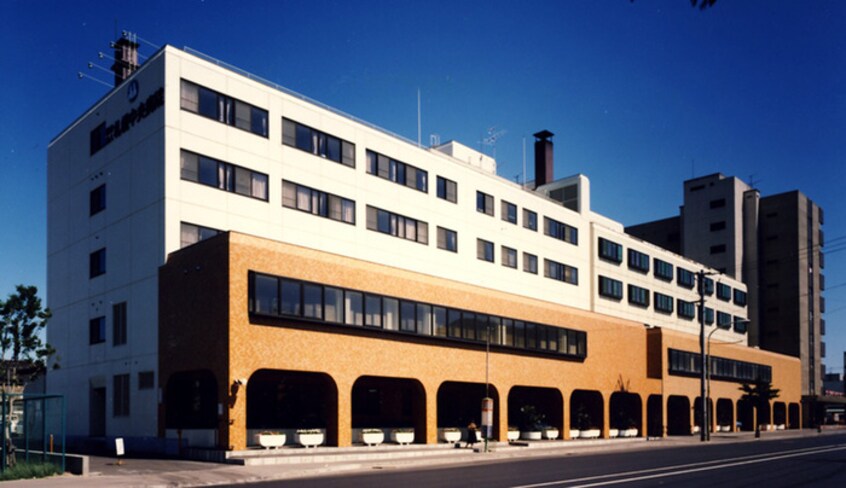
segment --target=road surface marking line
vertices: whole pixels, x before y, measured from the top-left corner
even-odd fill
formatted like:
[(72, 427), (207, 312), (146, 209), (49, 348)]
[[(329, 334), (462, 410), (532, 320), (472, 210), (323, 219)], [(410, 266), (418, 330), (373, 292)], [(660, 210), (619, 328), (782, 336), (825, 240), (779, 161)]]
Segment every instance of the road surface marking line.
[(588, 488), (588, 487), (622, 483), (662, 477), (674, 476), (680, 474), (719, 469), (747, 464), (752, 464), (786, 458), (802, 456), (846, 449), (846, 445), (838, 444), (839, 445), (799, 449), (792, 451), (787, 451), (754, 455), (736, 458), (742, 462), (734, 461), (729, 464), (717, 464), (728, 461), (724, 459), (641, 470), (565, 480), (561, 480), (525, 485), (518, 485), (511, 488), (537, 488), (561, 485), (603, 479), (674, 470), (681, 468), (693, 468), (690, 469), (621, 480), (604, 481), (600, 483), (581, 485), (573, 485), (573, 488)]

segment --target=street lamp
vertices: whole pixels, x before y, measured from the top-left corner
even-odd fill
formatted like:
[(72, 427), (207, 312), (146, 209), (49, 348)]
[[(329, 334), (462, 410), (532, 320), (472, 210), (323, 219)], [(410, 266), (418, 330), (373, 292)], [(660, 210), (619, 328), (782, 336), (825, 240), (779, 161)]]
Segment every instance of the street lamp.
[[(706, 396), (710, 402), (710, 362), (710, 352), (711, 336), (721, 327), (717, 326), (707, 335), (706, 363), (709, 366), (706, 371)], [(733, 324), (748, 323), (748, 320), (739, 319), (735, 319)], [(723, 343), (726, 344), (734, 344), (742, 342), (742, 340), (738, 340), (736, 341)], [(711, 414), (708, 417), (708, 429), (710, 434), (710, 426)], [(708, 434), (708, 440), (710, 437)]]
[(704, 315), (705, 305), (705, 276), (717, 274), (713, 272), (706, 272), (703, 268), (697, 274), (699, 297), (700, 340), (700, 408), (700, 441), (703, 442), (709, 440), (708, 414), (708, 410), (706, 394), (707, 372), (706, 340), (705, 331), (705, 319)]

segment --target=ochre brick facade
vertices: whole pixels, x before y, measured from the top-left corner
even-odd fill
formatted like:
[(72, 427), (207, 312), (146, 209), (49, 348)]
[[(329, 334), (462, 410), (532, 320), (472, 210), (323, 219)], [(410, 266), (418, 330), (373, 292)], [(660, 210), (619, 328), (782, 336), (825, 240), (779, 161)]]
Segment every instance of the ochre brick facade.
[[(253, 271), (308, 281), (579, 330), (587, 331), (587, 358), (582, 362), (533, 353), (491, 351), (489, 358), (489, 378), (498, 404), (498, 434), (503, 441), (509, 424), (506, 407), (509, 393), (514, 386), (546, 387), (558, 391), (563, 398), (562, 435), (566, 437), (570, 423), (570, 399), (574, 390), (600, 391), (603, 399), (604, 437), (609, 431), (609, 400), (612, 393), (623, 390), (638, 394), (642, 403), (642, 427), (647, 425), (647, 397), (658, 394), (664, 406), (669, 395), (683, 395), (692, 403), (699, 394), (699, 379), (668, 374), (667, 348), (698, 352), (698, 336), (647, 328), (640, 324), (487, 289), (481, 284), (472, 286), (277, 242), (229, 232), (173, 254), (160, 272), (160, 386), (164, 391), (172, 373), (202, 369), (212, 371), (217, 381), (222, 414), (219, 420), (219, 446), (225, 449), (244, 449), (247, 444), (245, 387), (234, 384), (262, 369), (323, 373), (332, 379), (337, 389), (336, 422), (337, 438), (328, 442), (342, 446), (352, 444), (351, 413), (353, 384), (363, 376), (414, 379), (422, 386), (425, 402), (425, 443), (437, 443), (437, 392), (443, 381), (485, 383), (485, 345), (452, 344), (445, 341), (345, 327), (252, 319), (248, 310), (248, 272)], [(713, 343), (711, 353), (716, 356), (770, 365), (773, 371), (773, 385), (781, 390), (780, 403), (800, 403), (800, 367), (797, 359), (731, 344)], [(731, 399), (735, 404), (741, 395), (736, 382), (711, 381), (711, 397)], [(667, 408), (663, 408), (663, 422), (666, 426)]]

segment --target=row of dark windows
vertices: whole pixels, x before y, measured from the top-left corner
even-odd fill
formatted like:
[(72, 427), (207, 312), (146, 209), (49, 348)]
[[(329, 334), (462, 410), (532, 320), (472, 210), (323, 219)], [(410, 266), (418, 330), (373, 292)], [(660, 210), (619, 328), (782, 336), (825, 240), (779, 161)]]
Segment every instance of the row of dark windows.
[[(268, 137), (267, 111), (226, 96), (186, 80), (182, 80), (181, 105), (183, 109)], [(282, 143), (351, 167), (355, 167), (355, 144), (300, 123), (283, 117), (282, 122)], [(424, 192), (428, 192), (428, 172), (421, 169), (370, 150), (367, 150), (369, 173)], [(545, 234), (573, 244), (578, 244), (578, 232), (576, 228), (549, 218), (545, 224)], [(455, 181), (437, 176), (437, 197), (457, 204), (457, 185)], [(494, 197), (477, 191), (477, 210), (488, 215), (494, 216)], [(192, 180), (223, 188), (229, 185), (222, 176), (214, 177), (209, 172), (203, 176), (198, 175)], [(502, 201), (502, 219), (517, 225), (517, 206), (509, 202)], [(525, 208), (523, 214), (525, 228), (537, 231), (537, 213)]]
[[(772, 368), (767, 365), (729, 359), (720, 357), (709, 356), (709, 372), (712, 379), (739, 382), (772, 381)], [(684, 375), (701, 375), (701, 355), (697, 353), (672, 349), (668, 349), (669, 359), (669, 374)]]
[[(696, 286), (696, 273), (681, 267), (675, 267), (670, 263), (654, 257), (653, 261), (655, 277), (664, 281), (672, 282), (675, 269), (675, 277), (678, 285), (685, 288), (692, 289)], [(600, 237), (598, 241), (598, 254), (601, 259), (618, 264), (622, 263), (623, 246), (605, 238)], [(717, 297), (725, 302), (733, 299), (735, 304), (741, 306), (747, 306), (746, 292), (735, 288), (733, 296), (731, 286), (721, 283), (717, 283)], [(648, 273), (650, 269), (650, 256), (634, 249), (628, 248), (628, 268), (643, 273)], [(714, 292), (714, 280), (705, 276), (704, 281), (704, 294), (711, 296)]]
[[(675, 299), (673, 297), (656, 291), (654, 294), (654, 310), (667, 314), (671, 314), (675, 311), (678, 317), (690, 320), (696, 318), (696, 312), (698, 308), (696, 302), (687, 301), (679, 298)], [(598, 282), (598, 294), (602, 297), (618, 301), (623, 299), (624, 282), (612, 278), (600, 275)], [(650, 290), (629, 283), (627, 287), (629, 304), (647, 309), (650, 305)], [(717, 322), (719, 327), (729, 329), (734, 322), (734, 331), (745, 334), (747, 321), (741, 317), (734, 317), (730, 314), (722, 312), (717, 312)], [(706, 325), (714, 325), (714, 309), (705, 306), (704, 311)]]
[[(551, 278), (555, 279), (573, 284), (578, 284), (578, 272), (575, 268), (549, 260), (545, 260), (545, 276)], [(477, 241), (477, 259), (493, 263), (495, 261), (494, 254), (494, 243), (480, 238)], [(518, 269), (518, 250), (502, 245), (500, 252), (502, 266), (514, 269)], [(533, 254), (523, 252), (523, 271), (533, 274), (538, 274), (538, 257)]]
[(428, 243), (428, 223), (374, 207), (367, 205), (367, 228), (371, 230), (416, 242), (427, 245)]
[(487, 343), (507, 349), (532, 350), (583, 359), (587, 356), (587, 336), (586, 332), (444, 307), (435, 305), (263, 274), (249, 272), (249, 312), (257, 315), (296, 318), (325, 323), (367, 327), (380, 330), (479, 343)]
[(253, 133), (268, 138), (268, 112), (262, 109), (183, 79), (181, 83), (181, 108), (200, 115)]

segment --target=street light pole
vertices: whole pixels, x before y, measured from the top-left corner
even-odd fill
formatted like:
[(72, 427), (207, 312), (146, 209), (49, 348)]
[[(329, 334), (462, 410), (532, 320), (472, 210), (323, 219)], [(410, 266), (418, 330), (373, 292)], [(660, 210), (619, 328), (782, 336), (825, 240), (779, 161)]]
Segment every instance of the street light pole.
[(705, 309), (705, 280), (706, 272), (701, 269), (698, 273), (699, 308), (700, 330), (700, 364), (701, 362), (700, 383), (700, 442), (709, 441), (707, 421), (706, 375), (707, 373), (705, 323), (704, 311)]

